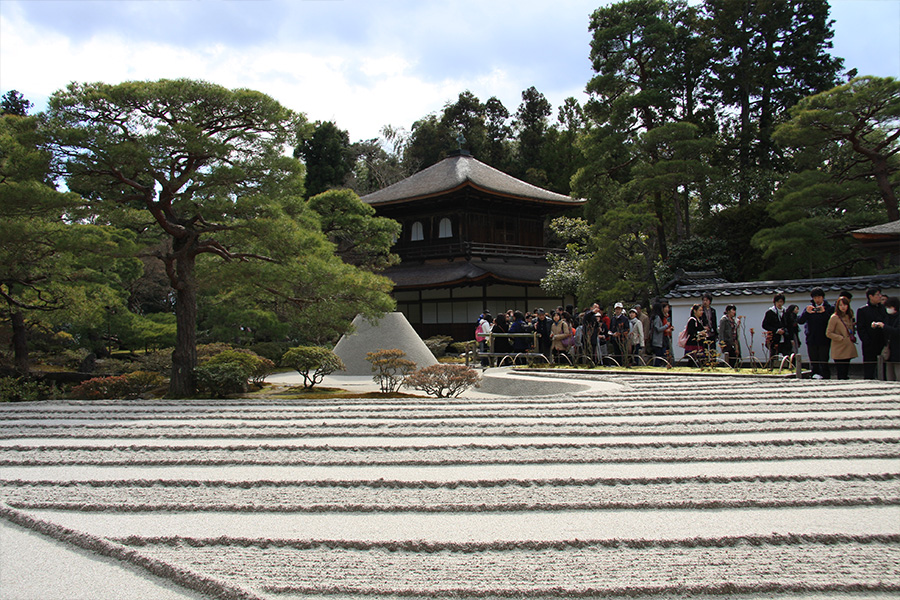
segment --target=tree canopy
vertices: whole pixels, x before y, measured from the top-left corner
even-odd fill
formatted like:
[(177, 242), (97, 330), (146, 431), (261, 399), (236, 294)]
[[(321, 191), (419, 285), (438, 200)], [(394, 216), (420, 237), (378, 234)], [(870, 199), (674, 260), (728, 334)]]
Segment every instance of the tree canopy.
[[(74, 84), (52, 96), (46, 120), (47, 131), (71, 189), (79, 192), (99, 208), (138, 211), (154, 226), (163, 243), (156, 246), (156, 256), (163, 262), (174, 295), (177, 330), (170, 395), (191, 396), (195, 389), (197, 301), (202, 279), (216, 268), (225, 273), (236, 268), (246, 268), (253, 288), (303, 303), (306, 308), (334, 291), (327, 285), (342, 281), (328, 271), (351, 269), (334, 256), (333, 247), (319, 230), (319, 222), (303, 200), (303, 166), (284, 153), (288, 146), (296, 146), (298, 133), (304, 131), (305, 119), (262, 93), (243, 89), (231, 90), (206, 82), (181, 79), (144, 82)], [(312, 261), (322, 273), (316, 278), (297, 280), (309, 272)], [(303, 296), (290, 288), (303, 284)]]

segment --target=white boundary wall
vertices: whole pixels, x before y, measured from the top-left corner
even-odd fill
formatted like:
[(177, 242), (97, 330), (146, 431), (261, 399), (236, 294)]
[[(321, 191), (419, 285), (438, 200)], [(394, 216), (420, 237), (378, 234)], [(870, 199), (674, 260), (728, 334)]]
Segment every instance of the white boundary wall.
[[(745, 359), (750, 353), (746, 349), (750, 339), (750, 328), (754, 328), (753, 348), (757, 357), (763, 360), (766, 355), (763, 345), (765, 339), (764, 332), (761, 326), (765, 311), (773, 305), (774, 292), (770, 294), (718, 294), (712, 288), (713, 300), (712, 305), (716, 310), (717, 316), (720, 320), (727, 305), (735, 304), (738, 316), (743, 316), (741, 337), (742, 355)], [(673, 350), (677, 359), (682, 358), (684, 351), (676, 345), (677, 336), (684, 328), (689, 317), (690, 309), (694, 303), (700, 303), (702, 292), (698, 292), (693, 297), (667, 298), (672, 312), (674, 329), (673, 334)], [(785, 307), (794, 304), (799, 305), (801, 312), (810, 302), (809, 291), (784, 293), (786, 299)], [(851, 307), (854, 313), (867, 302), (865, 289), (850, 289), (853, 296)], [(800, 325), (800, 354), (807, 359), (804, 325)], [(826, 290), (826, 299), (833, 307), (841, 290)], [(887, 296), (900, 297), (900, 287), (886, 288), (882, 287), (882, 293)], [(860, 356), (851, 362), (857, 363), (862, 362), (861, 348), (857, 345)]]

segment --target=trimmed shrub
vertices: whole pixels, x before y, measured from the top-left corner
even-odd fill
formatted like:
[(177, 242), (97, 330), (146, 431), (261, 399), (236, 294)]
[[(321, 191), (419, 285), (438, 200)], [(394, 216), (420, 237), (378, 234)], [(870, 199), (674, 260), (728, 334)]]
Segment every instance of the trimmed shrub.
[(72, 388), (71, 393), (72, 398), (87, 400), (108, 399), (132, 399), (137, 398), (151, 390), (166, 384), (166, 379), (157, 373), (142, 371), (138, 371), (124, 375), (92, 378)]
[(130, 388), (127, 378), (119, 374), (118, 376), (98, 377), (90, 379), (72, 388), (71, 393), (72, 397), (77, 399), (92, 400), (104, 399), (125, 398), (128, 396)]
[(426, 346), (437, 359), (444, 357), (449, 344), (454, 340), (449, 336), (434, 336), (424, 340)]
[(281, 358), (281, 365), (297, 370), (303, 377), (305, 389), (311, 389), (316, 385), (322, 382), (325, 376), (336, 371), (345, 370), (345, 365), (333, 351), (325, 348), (312, 346), (302, 346), (289, 349)]
[(154, 389), (162, 386), (167, 383), (167, 379), (158, 373), (146, 371), (135, 371), (125, 375), (129, 388), (129, 397), (140, 397)]
[(283, 355), (290, 349), (290, 344), (287, 342), (258, 342), (249, 347), (251, 351), (260, 356), (268, 359), (276, 363), (280, 360)]
[(274, 362), (268, 358), (260, 356), (257, 356), (257, 362), (250, 376), (251, 381), (256, 385), (261, 386), (268, 375), (272, 374), (276, 370), (276, 366)]
[(195, 371), (198, 392), (204, 392), (215, 398), (223, 398), (233, 394), (246, 392), (247, 387), (248, 373), (245, 366), (237, 362), (224, 362), (214, 363), (211, 361), (199, 366)]
[(164, 376), (169, 376), (172, 368), (172, 348), (157, 350), (139, 356), (136, 361), (131, 366), (134, 370), (148, 371), (158, 373)]
[(407, 375), (414, 371), (417, 363), (405, 358), (405, 352), (398, 349), (382, 349), (375, 352), (367, 353), (366, 360), (372, 364), (373, 380), (378, 383), (383, 393), (394, 393), (398, 391)]
[(34, 401), (58, 398), (58, 389), (54, 386), (45, 384), (39, 381), (26, 379), (21, 377), (17, 378), (13, 377), (2, 377), (0, 380), (0, 402), (11, 402)]
[(404, 386), (424, 391), (429, 394), (441, 398), (456, 397), (468, 388), (480, 385), (481, 375), (475, 370), (464, 365), (452, 364), (437, 364), (418, 369), (404, 380)]

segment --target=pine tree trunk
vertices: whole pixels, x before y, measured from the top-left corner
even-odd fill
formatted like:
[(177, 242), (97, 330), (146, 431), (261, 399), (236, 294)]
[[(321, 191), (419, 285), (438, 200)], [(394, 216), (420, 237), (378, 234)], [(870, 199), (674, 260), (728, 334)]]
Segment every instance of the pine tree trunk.
[(18, 372), (25, 374), (29, 372), (30, 368), (27, 341), (27, 331), (23, 313), (20, 311), (15, 311), (11, 313), (11, 319), (13, 334), (13, 346), (15, 367)]
[(181, 398), (193, 397), (196, 393), (196, 381), (195, 370), (197, 362), (196, 339), (197, 299), (197, 283), (195, 277), (195, 256), (188, 252), (176, 259), (175, 266), (177, 279), (175, 311), (176, 317), (176, 345), (172, 355), (172, 369), (168, 397)]

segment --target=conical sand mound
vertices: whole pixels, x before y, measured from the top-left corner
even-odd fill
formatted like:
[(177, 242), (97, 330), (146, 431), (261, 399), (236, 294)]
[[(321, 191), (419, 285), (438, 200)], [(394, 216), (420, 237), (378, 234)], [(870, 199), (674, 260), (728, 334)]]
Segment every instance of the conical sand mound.
[(385, 315), (374, 325), (359, 315), (352, 321), (356, 331), (350, 335), (343, 335), (333, 350), (342, 359), (347, 369), (339, 375), (360, 376), (372, 376), (371, 363), (366, 360), (367, 353), (385, 349), (400, 349), (406, 353), (406, 358), (416, 363), (417, 367), (423, 367), (438, 363), (436, 359), (401, 312), (393, 312)]

